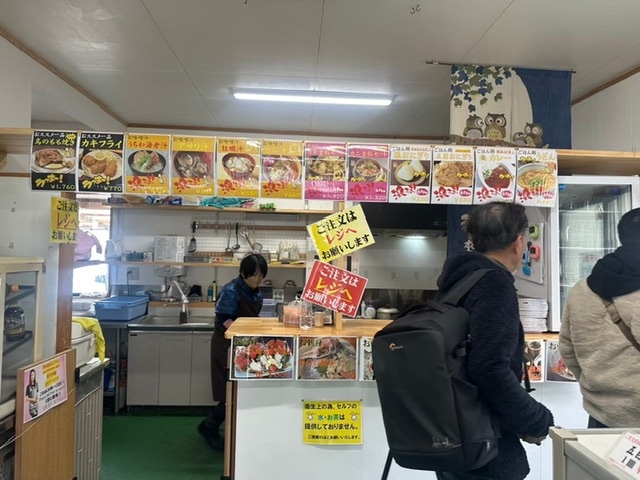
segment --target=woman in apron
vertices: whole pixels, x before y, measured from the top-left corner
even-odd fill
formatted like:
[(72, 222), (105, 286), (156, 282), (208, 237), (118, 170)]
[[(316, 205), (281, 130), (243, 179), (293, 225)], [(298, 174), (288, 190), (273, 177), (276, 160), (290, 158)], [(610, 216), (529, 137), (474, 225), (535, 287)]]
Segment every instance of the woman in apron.
[(267, 273), (268, 267), (265, 258), (258, 254), (249, 254), (240, 262), (239, 276), (227, 284), (222, 288), (216, 301), (214, 330), (211, 343), (211, 378), (213, 398), (218, 404), (212, 409), (207, 417), (198, 425), (197, 430), (214, 450), (224, 450), (224, 440), (218, 431), (225, 419), (226, 405), (226, 383), (229, 377), (227, 365), (230, 340), (223, 335), (237, 317), (258, 317), (264, 299), (258, 289)]

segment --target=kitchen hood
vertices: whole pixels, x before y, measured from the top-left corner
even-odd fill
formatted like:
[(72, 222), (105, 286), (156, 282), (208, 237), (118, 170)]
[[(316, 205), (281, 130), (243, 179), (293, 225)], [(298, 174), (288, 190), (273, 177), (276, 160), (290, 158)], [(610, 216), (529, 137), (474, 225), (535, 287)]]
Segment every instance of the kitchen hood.
[(446, 235), (447, 223), (447, 205), (384, 203), (374, 203), (362, 202), (361, 206), (373, 235), (422, 238), (434, 238)]

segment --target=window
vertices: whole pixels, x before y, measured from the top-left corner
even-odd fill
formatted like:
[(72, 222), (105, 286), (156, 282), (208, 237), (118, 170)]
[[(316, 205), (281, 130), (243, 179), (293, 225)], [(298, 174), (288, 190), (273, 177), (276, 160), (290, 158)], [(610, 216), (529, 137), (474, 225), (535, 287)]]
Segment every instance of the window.
[(73, 282), (73, 296), (98, 297), (108, 296), (109, 291), (109, 265), (99, 262), (104, 261), (104, 253), (107, 241), (110, 236), (110, 208), (103, 205), (103, 197), (89, 196), (78, 196), (79, 208), (79, 229), (93, 236), (99, 245), (92, 245), (88, 260), (78, 260), (74, 269)]

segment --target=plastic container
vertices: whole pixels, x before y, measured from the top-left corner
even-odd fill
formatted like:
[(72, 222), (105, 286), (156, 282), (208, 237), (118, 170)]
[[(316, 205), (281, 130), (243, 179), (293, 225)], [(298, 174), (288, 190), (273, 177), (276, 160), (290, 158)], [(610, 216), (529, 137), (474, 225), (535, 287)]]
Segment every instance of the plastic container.
[(258, 316), (261, 317), (276, 317), (277, 315), (276, 310), (277, 300), (273, 299), (264, 299), (263, 304)]
[(95, 302), (94, 306), (97, 319), (105, 321), (128, 321), (143, 315), (146, 313), (148, 305), (148, 297), (126, 296), (117, 296)]
[(72, 336), (71, 343), (72, 347), (76, 348), (76, 368), (90, 361), (95, 355), (95, 335), (91, 332), (87, 332), (79, 323), (72, 322)]
[(4, 315), (4, 332), (5, 336), (8, 341), (15, 341), (24, 338), (26, 333), (25, 326), (25, 318), (24, 311), (19, 305), (10, 305), (5, 308)]

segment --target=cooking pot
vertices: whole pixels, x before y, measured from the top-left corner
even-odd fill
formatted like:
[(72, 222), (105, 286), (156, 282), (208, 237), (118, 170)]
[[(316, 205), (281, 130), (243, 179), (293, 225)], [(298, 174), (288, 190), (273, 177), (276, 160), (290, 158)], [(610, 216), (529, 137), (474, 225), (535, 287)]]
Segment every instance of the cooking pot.
[(398, 309), (392, 307), (386, 306), (387, 307), (382, 307), (377, 309), (376, 318), (378, 319), (382, 319), (395, 320), (397, 316), (399, 313)]

